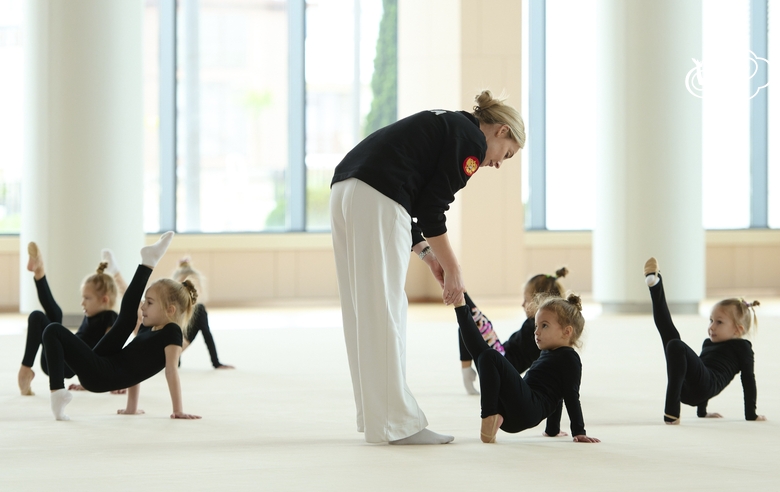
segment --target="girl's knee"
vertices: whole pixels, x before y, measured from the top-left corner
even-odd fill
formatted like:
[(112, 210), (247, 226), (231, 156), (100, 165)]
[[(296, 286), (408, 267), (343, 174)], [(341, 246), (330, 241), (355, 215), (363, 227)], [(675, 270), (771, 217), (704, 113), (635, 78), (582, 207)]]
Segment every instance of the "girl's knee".
[(476, 363), (478, 368), (482, 367), (485, 365), (496, 366), (500, 360), (504, 358), (500, 353), (494, 350), (486, 350), (480, 354)]
[(32, 311), (28, 317), (28, 327), (41, 326), (43, 329), (50, 322), (44, 313), (40, 311)]
[(64, 331), (70, 332), (69, 330), (63, 326), (59, 324), (55, 323), (51, 323), (44, 329), (43, 334), (43, 340), (45, 344), (47, 340), (52, 340), (58, 338), (60, 334)]
[(689, 347), (681, 340), (677, 339), (673, 339), (668, 342), (666, 346), (666, 355), (674, 357), (683, 355)]

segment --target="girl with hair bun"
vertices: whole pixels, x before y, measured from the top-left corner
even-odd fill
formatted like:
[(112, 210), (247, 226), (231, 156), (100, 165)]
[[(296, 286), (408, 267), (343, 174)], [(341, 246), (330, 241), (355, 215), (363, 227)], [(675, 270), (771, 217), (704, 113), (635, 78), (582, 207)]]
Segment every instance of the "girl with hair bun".
[[(483, 337), (490, 347), (505, 355), (507, 359), (522, 375), (539, 356), (541, 352), (534, 341), (535, 322), (534, 317), (536, 310), (534, 299), (536, 295), (541, 294), (562, 297), (566, 291), (559, 279), (565, 277), (569, 272), (565, 266), (556, 271), (555, 275), (539, 274), (530, 278), (524, 286), (524, 301), (522, 305), (527, 315), (527, 319), (519, 330), (512, 334), (506, 342), (502, 344), (494, 330), (491, 322), (477, 307), (469, 296), (465, 293), (465, 302), (470, 308), (475, 322)], [(477, 375), (472, 366), (472, 358), (459, 335), (459, 342), (461, 366), (464, 385), (468, 394), (476, 395), (480, 393), (473, 387)]]
[(749, 303), (741, 299), (726, 299), (716, 303), (711, 312), (708, 330), (709, 337), (703, 341), (701, 353), (697, 356), (695, 352), (681, 340), (680, 335), (673, 323), (665, 297), (662, 280), (657, 260), (653, 256), (645, 262), (644, 275), (651, 294), (654, 321), (661, 338), (666, 359), (668, 381), (664, 412), (664, 422), (671, 425), (680, 424), (681, 403), (697, 407), (697, 416), (701, 418), (722, 418), (721, 413), (707, 413), (708, 400), (718, 395), (740, 372), (743, 389), (745, 420), (764, 421), (767, 417), (756, 414), (756, 402), (757, 392), (754, 371), (754, 354), (751, 343), (743, 338), (757, 322), (754, 308), (760, 304), (757, 300)]
[[(197, 299), (197, 292), (191, 282), (178, 283), (170, 279), (162, 279), (151, 284), (144, 295), (144, 289), (154, 268), (167, 249), (173, 237), (173, 232), (167, 232), (154, 244), (141, 249), (141, 262), (122, 300), (120, 311), (115, 323), (93, 349), (59, 323), (52, 323), (44, 330), (43, 343), (49, 366), (49, 381), (51, 392), (51, 408), (56, 420), (69, 420), (64, 409), (73, 396), (64, 386), (64, 370), (69, 366), (78, 376), (85, 389), (94, 392), (104, 392), (128, 387), (127, 407), (117, 412), (121, 414), (140, 414), (145, 413), (137, 407), (141, 383), (164, 369), (173, 407), (172, 419), (196, 419), (200, 416), (184, 413), (178, 369), (183, 337), (181, 326), (186, 326)], [(142, 324), (136, 337), (125, 346), (137, 323), (138, 309), (142, 296), (146, 297), (141, 307)]]
[[(22, 395), (32, 396), (31, 382), (36, 375), (32, 369), (42, 338), (44, 330), (50, 323), (61, 323), (63, 318), (62, 310), (56, 302), (48, 284), (42, 256), (40, 249), (35, 242), (29, 242), (28, 247), (28, 256), (27, 270), (33, 272), (38, 298), (44, 312), (36, 310), (29, 315), (24, 355), (18, 375), (18, 384)], [(86, 277), (81, 286), (82, 298), (81, 306), (85, 315), (75, 336), (84, 342), (90, 348), (94, 347), (117, 319), (117, 314), (113, 309), (117, 296), (117, 287), (112, 277), (104, 272), (106, 264), (101, 262), (96, 273)], [(49, 374), (45, 350), (41, 355), (40, 362), (41, 368), (45, 374)], [(74, 372), (66, 366), (62, 377), (69, 379), (74, 376)]]
[(539, 358), (533, 362), (523, 378), (505, 357), (490, 348), (481, 335), (465, 302), (456, 304), (455, 308), (460, 334), (476, 365), (480, 376), (481, 402), (481, 421), (480, 439), (486, 443), (495, 443), (498, 428), (512, 434), (534, 427), (546, 418), (545, 436), (567, 436), (560, 429), (562, 402), (566, 404), (574, 442), (597, 443), (598, 439), (586, 435), (579, 397), (581, 374), (581, 361), (574, 347), (579, 346), (579, 339), (584, 328), (580, 298), (572, 294), (566, 299), (555, 296), (544, 297), (540, 294), (536, 299), (538, 308), (535, 314), (535, 343), (541, 351)]
[[(205, 296), (204, 284), (205, 280), (202, 274), (192, 266), (190, 257), (184, 257), (179, 260), (177, 269), (171, 274), (171, 278), (179, 283), (189, 279), (193, 283), (199, 294), (199, 303), (195, 304), (193, 312), (184, 334), (183, 351), (187, 349), (194, 340), (199, 332), (203, 334), (203, 338), (207, 346), (213, 367), (217, 369), (234, 369), (234, 366), (223, 364), (219, 361), (215, 343), (210, 328), (207, 311), (203, 303)], [(103, 249), (102, 253), (104, 261), (108, 263), (107, 271), (111, 272), (122, 294), (126, 290), (127, 285), (119, 270), (115, 257), (110, 249)]]
[(397, 121), (369, 135), (347, 154), (335, 169), (330, 196), (331, 227), (346, 346), (355, 399), (357, 429), (370, 443), (413, 444), (445, 444), (454, 438), (427, 430), (427, 419), (406, 384), (405, 371), (407, 299), (404, 291), (410, 248), (425, 262), (443, 289), (442, 298), (446, 305), (464, 301), (465, 286), (460, 267), (448, 239), (445, 214), (455, 195), (481, 167), (499, 168), (525, 145), (525, 128), (520, 114), (486, 90), (477, 96), (474, 112), (438, 110), (423, 111)]

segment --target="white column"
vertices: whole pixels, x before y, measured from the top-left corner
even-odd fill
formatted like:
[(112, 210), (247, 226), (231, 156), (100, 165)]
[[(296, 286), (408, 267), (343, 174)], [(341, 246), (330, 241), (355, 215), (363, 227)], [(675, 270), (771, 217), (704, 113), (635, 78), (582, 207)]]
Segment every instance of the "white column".
[(26, 76), (25, 167), (22, 192), (20, 307), (23, 313), (39, 308), (31, 275), (26, 272), (27, 242), (36, 241), (42, 249), (48, 279), (56, 299), (66, 315), (80, 315), (80, 283), (99, 264), (101, 248), (113, 249), (126, 276), (131, 276), (140, 258), (138, 251), (143, 244), (142, 159), (142, 2), (138, 0), (105, 1), (101, 0), (28, 0), (26, 30)]
[(593, 235), (593, 283), (595, 300), (602, 302), (606, 312), (629, 312), (649, 309), (647, 288), (642, 276), (642, 268), (647, 257), (656, 256), (660, 263), (670, 307), (677, 312), (696, 312), (705, 287), (705, 239), (702, 224), (702, 142), (702, 100), (690, 94), (685, 85), (686, 74), (693, 66), (692, 58), (702, 59), (702, 0), (601, 0), (598, 4), (600, 15), (601, 49), (595, 54), (602, 79), (597, 97), (603, 110), (594, 116), (599, 150), (598, 188), (595, 193), (599, 200), (596, 224)]

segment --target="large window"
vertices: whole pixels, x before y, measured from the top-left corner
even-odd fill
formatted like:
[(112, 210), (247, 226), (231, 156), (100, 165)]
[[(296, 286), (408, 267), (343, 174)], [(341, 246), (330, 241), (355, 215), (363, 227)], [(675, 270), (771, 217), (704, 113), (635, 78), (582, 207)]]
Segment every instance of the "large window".
[[(172, 0), (147, 0), (145, 23), (146, 200), (145, 225), (148, 232), (170, 228), (185, 232), (323, 230), (329, 228), (328, 201), (330, 180), (336, 163), (377, 123), (385, 125), (395, 120), (396, 0), (192, 0), (179, 0), (175, 8)], [(393, 101), (390, 116), (372, 109), (372, 101), (383, 97)], [(175, 84), (166, 89), (167, 79), (175, 77)], [(175, 147), (165, 148), (170, 138), (175, 139)]]
[[(772, 36), (780, 27), (780, 16), (772, 17), (772, 8), (780, 2), (762, 0), (709, 0), (702, 3), (703, 51), (701, 55), (707, 82), (702, 103), (703, 116), (702, 141), (703, 226), (708, 229), (735, 229), (753, 227), (780, 227), (780, 151), (771, 145), (780, 135), (780, 98), (766, 98), (771, 91), (757, 90), (776, 74), (780, 77), (780, 70), (767, 55), (780, 50), (780, 36)], [(597, 135), (592, 133), (591, 120), (599, 111), (592, 96), (597, 90), (592, 54), (597, 48), (598, 2), (594, 0), (574, 2), (566, 0), (526, 0), (525, 10), (530, 29), (527, 71), (531, 82), (529, 127), (535, 138), (529, 139), (530, 183), (524, 192), (530, 228), (557, 230), (592, 230), (594, 217), (595, 161)], [(544, 132), (534, 131), (534, 124), (544, 125)]]
[(19, 234), (21, 213), (20, 206), (21, 177), (23, 166), (23, 90), (24, 56), (22, 28), (23, 20), (23, 0), (0, 0), (0, 217), (0, 234)]

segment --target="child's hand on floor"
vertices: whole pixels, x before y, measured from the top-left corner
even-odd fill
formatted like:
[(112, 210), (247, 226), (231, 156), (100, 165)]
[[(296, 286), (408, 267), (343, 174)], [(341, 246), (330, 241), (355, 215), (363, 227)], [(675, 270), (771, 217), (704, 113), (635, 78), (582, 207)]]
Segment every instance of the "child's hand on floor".
[(717, 413), (707, 413), (704, 418), (723, 418), (723, 416), (721, 414)]
[(543, 432), (543, 436), (548, 437), (565, 437), (569, 435), (567, 432), (562, 431), (557, 434), (558, 435), (552, 436), (550, 435), (545, 432)]
[(116, 413), (123, 415), (140, 415), (145, 414), (145, 411), (141, 409), (137, 409), (133, 411), (131, 410), (123, 409), (119, 409)]
[(755, 421), (765, 421), (768, 419), (763, 415), (757, 415)]
[(574, 436), (573, 440), (574, 442), (589, 443), (599, 443), (600, 441), (599, 439), (591, 437), (584, 435), (577, 435), (579, 436)]

